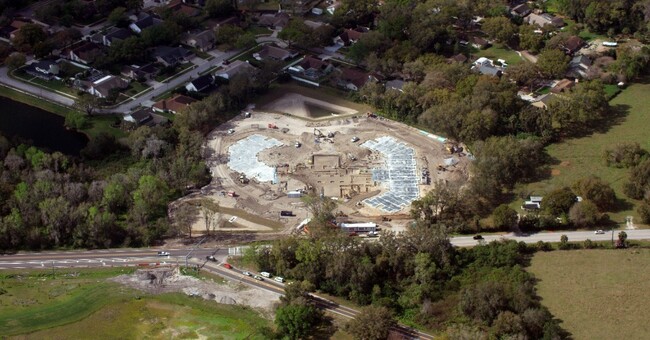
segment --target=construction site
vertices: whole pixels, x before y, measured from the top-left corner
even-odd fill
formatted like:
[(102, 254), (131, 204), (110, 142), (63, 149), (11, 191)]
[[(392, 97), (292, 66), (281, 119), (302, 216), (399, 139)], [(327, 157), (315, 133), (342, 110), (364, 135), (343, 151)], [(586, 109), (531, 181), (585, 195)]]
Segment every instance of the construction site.
[[(344, 222), (374, 222), (380, 226), (398, 231), (410, 222), (409, 213), (411, 202), (425, 195), (439, 181), (463, 183), (467, 181), (470, 156), (463, 145), (452, 143), (444, 138), (378, 116), (370, 112), (359, 112), (352, 109), (340, 110), (340, 106), (331, 108), (339, 113), (326, 117), (309, 118), (309, 106), (296, 103), (294, 96), (293, 103), (282, 112), (277, 110), (278, 102), (259, 108), (250, 107), (243, 113), (212, 132), (205, 145), (204, 153), (213, 178), (212, 183), (193, 196), (195, 200), (208, 198), (218, 204), (219, 210), (215, 231), (245, 231), (289, 233), (311, 216), (302, 198), (305, 194), (329, 197), (337, 202), (336, 212)], [(195, 223), (195, 231), (200, 232), (209, 228), (205, 216), (201, 216)], [(320, 102), (320, 111), (328, 104)]]

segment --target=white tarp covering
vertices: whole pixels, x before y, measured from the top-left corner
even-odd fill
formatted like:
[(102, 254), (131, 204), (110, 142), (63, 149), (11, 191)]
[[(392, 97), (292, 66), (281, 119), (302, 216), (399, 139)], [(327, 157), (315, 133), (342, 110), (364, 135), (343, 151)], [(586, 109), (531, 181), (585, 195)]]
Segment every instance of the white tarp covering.
[(244, 173), (249, 179), (255, 179), (260, 182), (276, 182), (276, 172), (275, 168), (269, 166), (259, 161), (257, 156), (259, 152), (269, 148), (284, 145), (279, 140), (258, 135), (252, 135), (230, 146), (228, 150), (229, 154), (229, 159), (228, 166), (234, 171)]

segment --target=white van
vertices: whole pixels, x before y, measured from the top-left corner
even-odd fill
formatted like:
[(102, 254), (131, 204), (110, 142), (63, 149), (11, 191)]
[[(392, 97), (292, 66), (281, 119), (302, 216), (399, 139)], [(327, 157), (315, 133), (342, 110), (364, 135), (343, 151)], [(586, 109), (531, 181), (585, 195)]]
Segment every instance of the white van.
[(284, 278), (277, 276), (279, 277), (275, 277), (274, 280), (280, 283), (283, 283), (284, 282)]
[(269, 278), (271, 277), (271, 274), (267, 272), (261, 272), (260, 275), (264, 277)]

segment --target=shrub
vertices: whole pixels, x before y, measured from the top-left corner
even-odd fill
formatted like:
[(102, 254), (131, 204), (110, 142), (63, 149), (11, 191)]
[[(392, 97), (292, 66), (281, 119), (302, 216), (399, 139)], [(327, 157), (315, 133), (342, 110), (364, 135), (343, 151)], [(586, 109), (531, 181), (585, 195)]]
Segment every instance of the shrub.
[(648, 152), (640, 147), (639, 143), (633, 142), (624, 142), (616, 145), (612, 148), (604, 151), (603, 157), (606, 165), (619, 168), (626, 168), (636, 166), (648, 158)]

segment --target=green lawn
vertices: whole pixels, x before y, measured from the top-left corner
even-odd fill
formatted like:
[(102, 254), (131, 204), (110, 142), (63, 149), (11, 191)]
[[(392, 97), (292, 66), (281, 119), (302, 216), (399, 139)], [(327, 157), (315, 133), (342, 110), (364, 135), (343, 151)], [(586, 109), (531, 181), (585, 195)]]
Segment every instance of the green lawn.
[(484, 50), (480, 50), (472, 49), (474, 55), (478, 57), (485, 57), (491, 59), (496, 62), (498, 58), (505, 60), (508, 65), (513, 65), (522, 62), (523, 60), (517, 53), (516, 51), (512, 50), (505, 46), (501, 44), (495, 43), (494, 45)]
[[(63, 271), (57, 270), (55, 278), (47, 271), (9, 276), (4, 273), (0, 278), (1, 287), (7, 291), (0, 296), (0, 337), (23, 334), (23, 339), (97, 339), (100, 334), (101, 339), (179, 338), (264, 339), (261, 329), (270, 324), (249, 308), (227, 305), (179, 294), (150, 295), (110, 282), (105, 279), (133, 270), (129, 269), (87, 270), (68, 270)], [(76, 276), (69, 275), (75, 272), (81, 272)]]
[(58, 80), (44, 80), (33, 76), (28, 74), (21, 70), (15, 70), (11, 75), (16, 78), (22, 81), (42, 88), (47, 91), (55, 92), (63, 95), (67, 95), (70, 97), (76, 97), (76, 90), (69, 87), (62, 81)]
[(121, 92), (128, 96), (134, 96), (146, 90), (152, 88), (147, 85), (139, 82), (134, 81), (130, 83), (128, 88)]
[[(568, 139), (560, 143), (549, 145), (546, 149), (549, 155), (556, 160), (550, 168), (550, 176), (544, 180), (526, 185), (520, 185), (515, 191), (539, 195), (544, 195), (555, 189), (565, 186), (570, 186), (578, 179), (592, 175), (597, 176), (610, 183), (619, 198), (625, 201), (622, 209), (609, 214), (614, 221), (620, 224), (624, 222), (625, 216), (632, 215), (636, 225), (640, 220), (634, 206), (637, 202), (626, 197), (622, 191), (623, 184), (628, 178), (630, 169), (619, 169), (605, 166), (602, 157), (603, 152), (618, 143), (627, 141), (638, 142), (645, 150), (650, 150), (650, 139), (647, 134), (650, 129), (650, 108), (647, 104), (646, 98), (650, 90), (650, 83), (639, 83), (631, 85), (609, 102), (613, 108), (626, 112), (619, 122), (614, 121), (620, 118), (612, 117), (613, 126), (585, 137)], [(513, 207), (518, 207), (521, 203), (521, 199), (513, 203)]]
[(159, 75), (154, 78), (158, 82), (163, 82), (168, 81), (179, 76), (184, 73), (187, 72), (192, 69), (193, 66), (195, 66), (193, 63), (189, 62), (188, 63), (182, 64), (176, 67), (176, 68), (173, 74), (169, 74)]
[(553, 315), (564, 322), (560, 325), (572, 334), (574, 339), (647, 339), (650, 332), (650, 325), (647, 321), (650, 316), (650, 311), (647, 307), (647, 292), (650, 288), (650, 271), (646, 269), (650, 258), (650, 249), (628, 249), (624, 250), (583, 250), (540, 252), (536, 253), (528, 270), (538, 278), (537, 291), (542, 298), (541, 303), (547, 307)]

